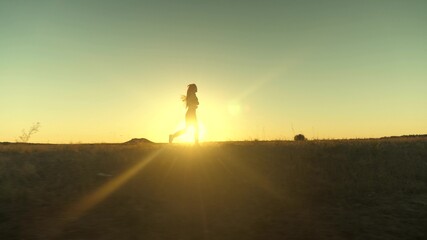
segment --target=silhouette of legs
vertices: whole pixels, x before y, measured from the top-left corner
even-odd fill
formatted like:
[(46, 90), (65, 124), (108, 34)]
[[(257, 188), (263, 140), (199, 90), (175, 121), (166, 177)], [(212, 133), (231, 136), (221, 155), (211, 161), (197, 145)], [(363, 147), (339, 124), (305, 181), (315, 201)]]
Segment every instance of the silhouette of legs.
[[(178, 131), (173, 134), (169, 135), (169, 143), (172, 143), (175, 138), (180, 136), (186, 133), (187, 131), (189, 126), (186, 126), (185, 128)], [(198, 126), (197, 124), (193, 124), (194, 128), (194, 138), (195, 144), (198, 144), (199, 142), (199, 131)]]
[(199, 129), (197, 124), (195, 124), (194, 129), (194, 138), (195, 144), (199, 145), (197, 144), (199, 144)]
[(195, 108), (191, 108), (193, 109), (188, 109), (185, 116), (186, 124), (185, 128), (178, 131), (173, 134), (169, 135), (169, 143), (172, 143), (175, 138), (180, 136), (187, 132), (188, 128), (191, 126), (195, 127), (194, 128), (194, 140), (195, 144), (198, 144), (199, 142), (199, 129), (196, 115), (196, 111)]
[(178, 137), (182, 135), (187, 131), (187, 127), (183, 129), (178, 131), (173, 134), (169, 135), (169, 143), (172, 143), (174, 139), (174, 138)]

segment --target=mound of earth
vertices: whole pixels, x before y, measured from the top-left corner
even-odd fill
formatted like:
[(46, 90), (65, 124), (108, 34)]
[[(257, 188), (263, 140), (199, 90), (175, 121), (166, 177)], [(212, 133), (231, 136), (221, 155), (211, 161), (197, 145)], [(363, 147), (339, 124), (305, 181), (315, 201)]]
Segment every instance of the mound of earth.
[(124, 143), (125, 144), (140, 144), (153, 143), (155, 143), (145, 138), (134, 138)]

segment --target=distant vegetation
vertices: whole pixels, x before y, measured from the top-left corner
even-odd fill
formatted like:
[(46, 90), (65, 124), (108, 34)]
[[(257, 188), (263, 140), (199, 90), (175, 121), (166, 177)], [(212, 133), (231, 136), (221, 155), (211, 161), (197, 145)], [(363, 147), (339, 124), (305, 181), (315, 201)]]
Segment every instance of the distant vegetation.
[(400, 138), (427, 138), (427, 134), (418, 134), (416, 135), (406, 135), (396, 136), (382, 137), (379, 139), (386, 139), (395, 138), (393, 139)]
[(297, 134), (299, 135), (295, 135), (294, 138), (295, 141), (303, 141), (307, 140), (305, 136), (302, 134)]
[(18, 137), (20, 138), (16, 140), (16, 142), (27, 143), (33, 135), (39, 131), (40, 126), (40, 122), (36, 122), (38, 123), (34, 123), (28, 130), (23, 129), (22, 132), (21, 136)]

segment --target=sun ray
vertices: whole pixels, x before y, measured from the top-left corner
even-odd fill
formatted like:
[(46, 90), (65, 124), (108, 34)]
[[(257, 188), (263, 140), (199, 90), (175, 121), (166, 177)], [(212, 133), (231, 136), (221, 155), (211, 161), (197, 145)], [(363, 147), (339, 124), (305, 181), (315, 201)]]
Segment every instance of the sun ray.
[(161, 148), (156, 151), (152, 152), (151, 154), (140, 161), (135, 165), (129, 169), (102, 186), (90, 194), (84, 197), (79, 201), (68, 209), (66, 211), (64, 215), (65, 219), (69, 219), (71, 221), (75, 220), (79, 218), (84, 214), (109, 196), (124, 184), (137, 173), (143, 169), (164, 150)]
[(41, 223), (41, 231), (45, 230), (48, 232), (42, 233), (50, 239), (57, 237), (66, 226), (68, 224), (79, 219), (87, 212), (107, 198), (140, 171), (144, 169), (149, 164), (165, 149), (161, 148), (154, 151), (127, 170), (95, 190), (91, 193), (83, 197), (79, 200), (68, 207), (55, 218), (50, 219), (45, 222)]
[(174, 157), (168, 167), (164, 174), (163, 178), (166, 179), (167, 179), (172, 171), (175, 167), (175, 166), (177, 159), (178, 158)]
[(198, 184), (198, 195), (200, 215), (203, 229), (203, 235), (206, 237), (209, 231), (208, 226), (208, 218), (205, 205), (204, 194), (200, 185), (200, 181)]

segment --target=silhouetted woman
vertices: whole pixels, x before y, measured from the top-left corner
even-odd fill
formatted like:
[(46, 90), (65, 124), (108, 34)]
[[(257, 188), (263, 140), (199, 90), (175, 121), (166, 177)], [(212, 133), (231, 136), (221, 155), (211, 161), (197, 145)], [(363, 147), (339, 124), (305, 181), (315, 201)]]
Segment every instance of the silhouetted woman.
[(186, 124), (185, 128), (176, 132), (173, 134), (169, 135), (169, 143), (173, 142), (174, 138), (178, 137), (186, 132), (189, 127), (192, 126), (194, 127), (194, 140), (196, 144), (198, 144), (199, 132), (196, 114), (196, 110), (199, 104), (198, 98), (197, 98), (196, 94), (197, 90), (197, 86), (194, 84), (189, 84), (188, 87), (186, 96), (182, 96), (182, 100), (186, 102), (186, 105), (187, 111), (185, 116)]

